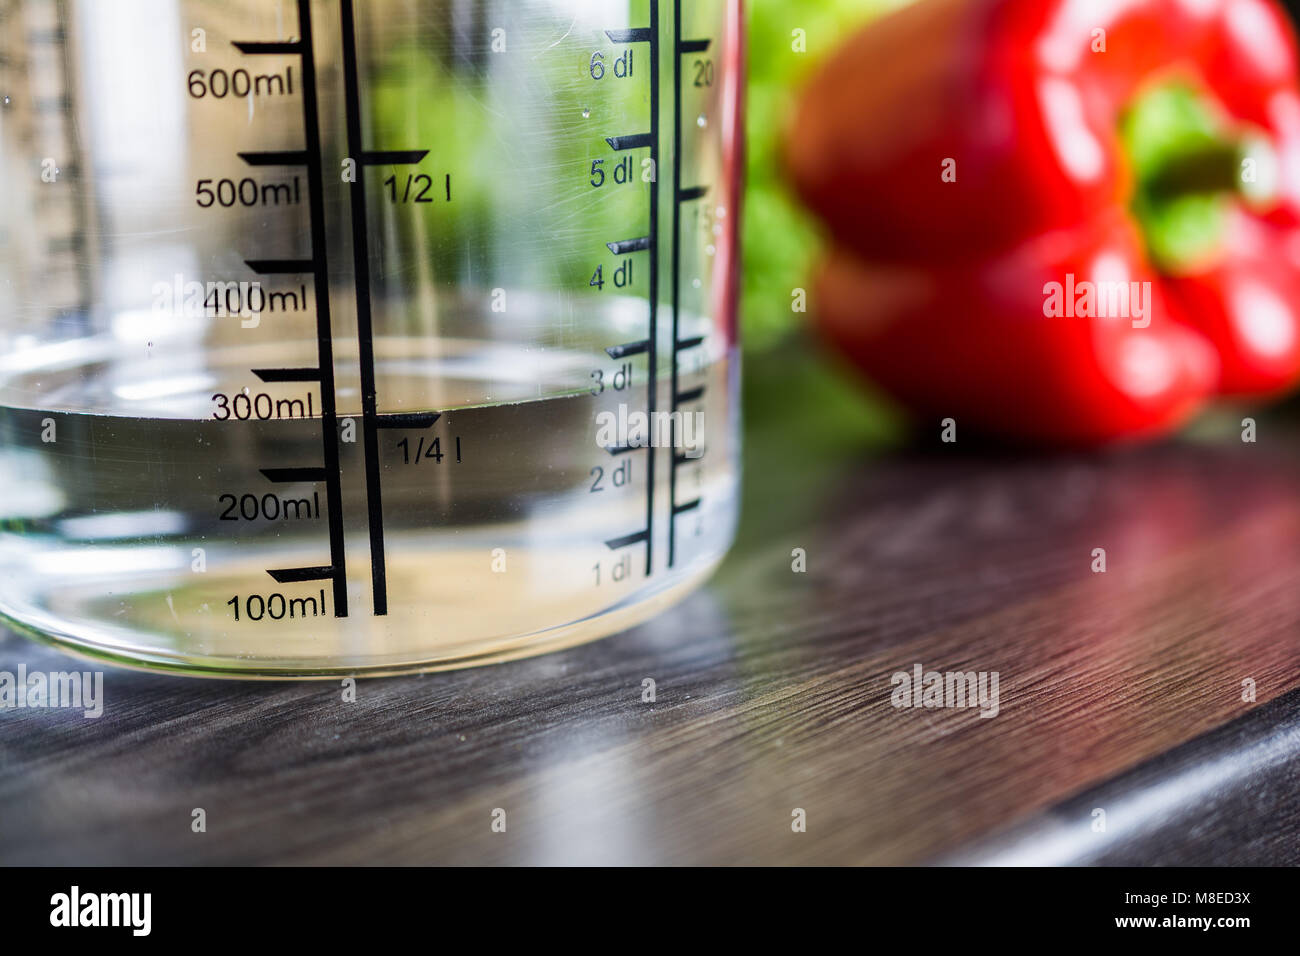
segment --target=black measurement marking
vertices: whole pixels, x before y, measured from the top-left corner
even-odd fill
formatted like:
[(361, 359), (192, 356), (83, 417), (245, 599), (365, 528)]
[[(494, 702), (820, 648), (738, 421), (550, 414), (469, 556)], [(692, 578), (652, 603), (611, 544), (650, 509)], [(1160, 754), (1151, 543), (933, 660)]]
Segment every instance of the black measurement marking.
[(337, 472), (331, 473), (327, 468), (313, 467), (288, 467), (284, 468), (276, 468), (260, 469), (261, 473), (269, 480), (274, 483), (315, 482), (330, 480)]
[(383, 429), (425, 429), (430, 427), (441, 417), (441, 413), (399, 413), (378, 416), (377, 427)]
[(681, 216), (683, 203), (700, 200), (708, 194), (709, 187), (700, 185), (684, 188), (682, 184), (682, 88), (682, 56), (708, 51), (712, 41), (708, 39), (682, 40), (682, 0), (673, 0), (674, 34), (676, 53), (674, 57), (674, 91), (673, 206), (671, 275), (673, 352), (671, 364), (671, 389), (672, 397), (670, 433), (673, 452), (669, 469), (669, 491), (670, 513), (668, 533), (668, 567), (672, 569), (676, 560), (676, 519), (679, 515), (699, 508), (700, 499), (679, 505), (677, 501), (677, 471), (688, 459), (677, 451), (677, 435), (680, 405), (700, 398), (704, 393), (704, 387), (680, 392), (680, 359), (682, 351), (701, 346), (704, 340), (702, 336), (683, 339), (680, 332), (681, 302)]
[[(607, 37), (614, 43), (628, 43), (653, 42), (655, 26), (647, 28), (639, 28), (608, 30), (605, 31)], [(652, 10), (651, 17), (653, 25), (655, 14)]]
[(334, 568), (329, 566), (319, 566), (285, 569), (269, 570), (268, 574), (278, 583), (295, 583), (330, 579), (334, 574)]
[(392, 165), (414, 165), (422, 161), (428, 154), (428, 150), (411, 150), (407, 151), (366, 151), (361, 153), (361, 164), (367, 166)]
[(298, 150), (296, 151), (279, 151), (243, 152), (237, 154), (239, 158), (249, 165), (257, 167), (274, 166), (306, 166), (308, 157), (306, 151)]
[[(364, 177), (356, 176), (350, 187), (360, 372), (363, 415), (363, 435), (374, 614), (387, 614), (386, 556), (385, 552), (378, 436), (380, 425), (377, 409), (370, 274), (368, 224)], [(366, 165), (408, 165), (421, 162), (428, 150), (370, 151), (363, 147), (361, 103), (353, 0), (341, 0), (344, 81), (348, 152)]]
[(648, 351), (650, 346), (649, 339), (638, 342), (609, 347), (604, 349), (611, 358), (616, 359), (642, 354)]
[(607, 540), (606, 544), (612, 550), (616, 550), (633, 545), (643, 543), (650, 544), (650, 532), (647, 530), (643, 530), (621, 537)]
[(271, 375), (304, 375), (310, 371), (312, 378), (267, 378), (256, 372), (263, 381), (320, 381), (324, 468), (262, 469), (263, 475), (273, 482), (325, 481), (335, 617), (346, 617), (348, 612), (337, 418), (324, 201), (324, 184), (310, 0), (297, 0), (300, 39), (289, 41), (255, 41), (234, 43), (235, 48), (248, 55), (297, 54), (301, 59), (303, 88), (302, 95), (305, 147), (299, 162), (307, 169), (312, 259), (308, 260), (255, 260), (247, 264), (259, 274), (312, 273), (316, 293), (318, 368), (261, 370)]
[(616, 151), (625, 151), (638, 149), (653, 145), (653, 133), (607, 137), (606, 141), (611, 148)]
[[(268, 383), (309, 382), (325, 382), (325, 376), (321, 368), (280, 368), (278, 369), (253, 369), (252, 372), (262, 381)], [(322, 395), (322, 405), (327, 404)]]
[[(242, 53), (253, 55), (282, 54), (313, 56), (310, 46), (310, 25), (308, 22), (302, 29), (305, 38), (301, 41), (240, 42), (232, 43)], [(303, 10), (303, 6), (300, 0), (299, 5), (300, 23)]]
[[(608, 249), (616, 255), (622, 255), (640, 251), (651, 250), (654, 241), (652, 236), (636, 238), (606, 243)], [(653, 262), (656, 257), (652, 257), (652, 273), (654, 268)]]
[[(660, 96), (660, 0), (650, 0), (649, 27), (605, 31), (611, 41), (618, 43), (648, 43), (650, 47), (650, 129), (648, 133), (609, 137), (605, 140), (614, 151), (622, 151), (650, 147), (650, 165), (654, 173), (649, 185), (649, 232), (648, 236), (606, 243), (608, 249), (617, 256), (639, 251), (649, 251), (649, 326), (647, 338), (642, 342), (633, 344), (637, 354), (647, 354), (647, 417), (652, 422), (656, 415), (658, 386), (659, 238)], [(655, 507), (655, 448), (646, 444), (646, 506), (644, 530), (605, 542), (613, 551), (643, 542), (646, 546), (645, 574), (648, 578), (654, 569), (653, 538)], [(636, 448), (611, 449), (611, 454), (624, 454)], [(617, 346), (606, 351), (613, 357), (621, 357), (614, 352), (627, 346)]]
[[(659, 3), (650, 3), (650, 165), (655, 177), (650, 181), (650, 341), (649, 358), (646, 363), (646, 402), (647, 420), (654, 421), (655, 409), (659, 402)], [(654, 570), (654, 446), (646, 446), (646, 579)]]
[(245, 264), (257, 275), (289, 275), (309, 273), (315, 271), (315, 261), (309, 260), (283, 259), (285, 260), (245, 260)]

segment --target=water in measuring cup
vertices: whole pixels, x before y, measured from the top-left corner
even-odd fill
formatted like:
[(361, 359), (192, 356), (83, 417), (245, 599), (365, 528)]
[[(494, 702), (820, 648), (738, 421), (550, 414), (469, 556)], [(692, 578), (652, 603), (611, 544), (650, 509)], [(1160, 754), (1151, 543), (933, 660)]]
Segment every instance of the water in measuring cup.
[[(721, 354), (682, 374), (679, 389), (702, 396), (687, 410), (704, 412), (702, 458), (689, 458), (665, 449), (619, 451), (597, 445), (600, 413), (644, 409), (644, 384), (600, 387), (547, 392), (536, 385), (540, 357), (555, 364), (557, 378), (572, 382), (565, 369), (593, 364), (588, 355), (501, 354), (500, 344), (432, 341), (415, 358), (409, 342), (381, 348), (378, 369), (388, 397), (399, 402), (436, 381), (440, 390), (437, 421), (428, 429), (387, 429), (379, 437), (389, 612), (373, 615), (365, 476), (358, 402), (347, 385), (339, 387), (341, 514), (347, 557), (347, 617), (340, 617), (330, 581), (277, 582), (268, 571), (327, 564), (329, 500), (321, 481), (271, 483), (262, 471), (321, 462), (319, 396), (287, 385), (248, 391), (247, 353), (209, 354), (192, 367), (178, 360), (68, 360), (6, 380), (0, 399), (0, 613), (77, 651), (199, 672), (351, 673), (498, 659), (594, 637), (646, 616), (684, 592), (717, 563), (731, 539), (735, 517), (734, 379), (730, 357)], [(646, 526), (648, 498), (653, 511), (649, 541), (610, 546)], [(520, 368), (518, 390), (501, 380), (501, 368)], [(657, 465), (653, 485), (646, 474), (653, 453)]]

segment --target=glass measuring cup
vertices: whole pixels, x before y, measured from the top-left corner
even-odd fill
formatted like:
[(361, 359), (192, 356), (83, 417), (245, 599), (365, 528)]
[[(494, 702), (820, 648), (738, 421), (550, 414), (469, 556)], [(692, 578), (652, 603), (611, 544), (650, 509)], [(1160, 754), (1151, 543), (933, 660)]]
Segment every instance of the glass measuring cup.
[(739, 0), (128, 0), (0, 0), (0, 550), (0, 614), (24, 630), (75, 651), (130, 664), (225, 676), (319, 676), (459, 666), (534, 653), (615, 632), (685, 594), (721, 560), (735, 529), (738, 451), (736, 297), (742, 34)]

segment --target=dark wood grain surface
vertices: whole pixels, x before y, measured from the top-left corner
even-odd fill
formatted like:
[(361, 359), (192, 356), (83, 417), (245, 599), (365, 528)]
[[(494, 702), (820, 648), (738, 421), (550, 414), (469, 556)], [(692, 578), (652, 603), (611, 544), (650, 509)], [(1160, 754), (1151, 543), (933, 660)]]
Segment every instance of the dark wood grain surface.
[[(232, 683), (109, 671), (103, 719), (57, 710), (0, 710), (0, 862), (11, 863), (882, 863), (955, 862), (1300, 863), (1300, 436), (1284, 415), (1262, 418), (1258, 443), (1242, 444), (1232, 415), (1177, 441), (1136, 450), (1033, 456), (965, 444), (886, 451), (871, 439), (873, 424), (824, 416), (830, 388), (800, 352), (760, 362), (751, 371), (744, 525), (733, 553), (709, 586), (641, 628), (567, 652), (470, 671), (361, 682), (356, 703), (343, 703), (337, 683)], [(890, 676), (920, 663), (927, 669), (998, 671), (1001, 712), (990, 720), (969, 709), (895, 709)], [(10, 634), (0, 639), (0, 669), (66, 667), (60, 654)], [(807, 573), (791, 572), (791, 549), (806, 549)], [(1107, 549), (1107, 573), (1092, 573), (1093, 548)], [(643, 678), (657, 681), (657, 702), (641, 702)], [(206, 810), (207, 833), (191, 832), (191, 812)], [(493, 809), (506, 810), (507, 832), (491, 832)], [(793, 809), (807, 812), (807, 832), (791, 832)], [(1255, 681), (1256, 701), (1242, 701), (1244, 679)], [(1106, 811), (1106, 832), (1093, 830), (1095, 810)]]

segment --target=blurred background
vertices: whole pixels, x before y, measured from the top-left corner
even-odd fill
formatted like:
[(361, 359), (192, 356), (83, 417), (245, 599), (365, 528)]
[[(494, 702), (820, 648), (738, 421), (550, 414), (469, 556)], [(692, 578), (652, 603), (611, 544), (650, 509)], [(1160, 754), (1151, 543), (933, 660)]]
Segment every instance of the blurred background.
[[(848, 34), (890, 11), (907, 5), (910, 0), (799, 0), (798, 4), (771, 0), (755, 0), (748, 5), (748, 49), (746, 189), (742, 223), (741, 324), (745, 364), (745, 408), (748, 421), (800, 421), (811, 447), (896, 447), (908, 439), (906, 415), (885, 397), (872, 389), (842, 361), (817, 345), (806, 325), (807, 315), (791, 311), (791, 289), (806, 287), (824, 240), (817, 222), (792, 193), (780, 161), (781, 146), (802, 85)], [(809, 45), (805, 54), (792, 51), (792, 30), (805, 29)], [(776, 378), (786, 383), (779, 388), (770, 384)]]
[[(816, 435), (835, 443), (844, 441), (881, 448), (894, 447), (917, 439), (911, 416), (816, 334), (815, 297), (806, 315), (791, 310), (791, 289), (807, 287), (828, 242), (824, 227), (795, 197), (781, 155), (802, 90), (824, 62), (851, 40), (854, 33), (916, 0), (800, 0), (796, 3), (757, 0), (749, 4), (749, 47), (747, 188), (743, 229), (744, 264), (741, 315), (748, 376), (765, 380), (769, 370), (798, 378), (799, 387), (782, 388), (779, 402), (768, 388), (747, 388), (746, 413), (757, 418), (788, 413), (804, 420)], [(1178, 431), (1196, 438), (1236, 437), (1243, 411), (1279, 412), (1293, 417), (1300, 404), (1285, 391), (1265, 398), (1210, 403)], [(1278, 34), (1277, 26), (1255, 21), (1248, 32), (1262, 45)], [(806, 52), (792, 52), (792, 33), (797, 28), (808, 38)], [(1294, 23), (1300, 12), (1300, 0), (1278, 2)]]
[[(775, 347), (799, 328), (798, 316), (789, 309), (790, 290), (805, 284), (820, 242), (816, 224), (793, 197), (783, 177), (779, 157), (782, 138), (795, 105), (798, 90), (818, 64), (852, 32), (888, 11), (907, 5), (908, 0), (800, 0), (796, 3), (783, 3), (778, 0), (756, 0), (750, 4), (748, 110), (748, 153), (744, 240), (743, 320), (746, 349), (755, 354)], [(809, 48), (803, 54), (792, 51), (793, 29), (805, 30)]]

